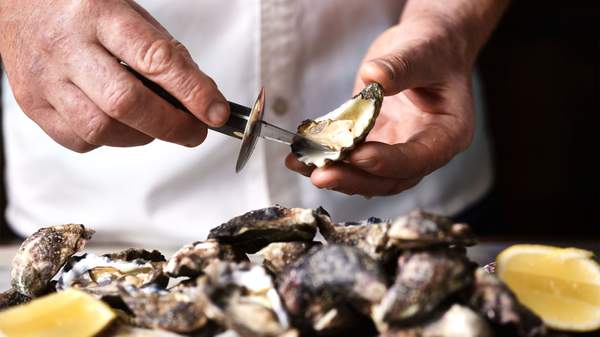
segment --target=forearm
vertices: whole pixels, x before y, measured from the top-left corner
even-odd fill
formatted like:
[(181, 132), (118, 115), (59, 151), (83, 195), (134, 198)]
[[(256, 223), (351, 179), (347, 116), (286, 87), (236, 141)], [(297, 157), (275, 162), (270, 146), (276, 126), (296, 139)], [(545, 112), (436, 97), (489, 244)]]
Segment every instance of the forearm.
[(463, 49), (466, 57), (474, 60), (479, 50), (485, 43), (498, 23), (502, 15), (511, 1), (508, 0), (408, 0), (400, 20), (401, 23), (412, 22), (417, 22), (429, 27), (435, 36), (450, 37), (456, 47)]

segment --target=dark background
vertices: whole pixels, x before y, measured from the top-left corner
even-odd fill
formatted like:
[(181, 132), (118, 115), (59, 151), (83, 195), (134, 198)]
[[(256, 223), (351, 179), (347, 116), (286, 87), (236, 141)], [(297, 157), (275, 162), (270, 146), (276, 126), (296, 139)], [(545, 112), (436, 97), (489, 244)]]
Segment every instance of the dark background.
[[(597, 1), (563, 1), (559, 7), (550, 1), (516, 0), (481, 54), (479, 62), (489, 113), (489, 126), (493, 138), (496, 176), (493, 192), (473, 210), (461, 215), (461, 219), (471, 221), (479, 234), (495, 237), (549, 239), (600, 239), (600, 186), (598, 176), (600, 169), (597, 158), (600, 153), (600, 117), (600, 6)], [(5, 226), (0, 226), (0, 240), (8, 238), (10, 233)], [(3, 210), (4, 192), (0, 196), (0, 206)]]

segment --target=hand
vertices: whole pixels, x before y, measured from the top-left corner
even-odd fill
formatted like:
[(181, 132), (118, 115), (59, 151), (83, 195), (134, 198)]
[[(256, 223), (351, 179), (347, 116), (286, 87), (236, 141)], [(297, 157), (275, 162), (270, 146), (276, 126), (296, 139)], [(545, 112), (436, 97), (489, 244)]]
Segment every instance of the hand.
[(330, 189), (349, 194), (360, 194), (368, 197), (397, 194), (415, 185), (424, 177), (445, 164), (470, 145), (474, 131), (474, 112), (471, 88), (471, 74), (475, 53), (465, 48), (464, 37), (454, 35), (441, 24), (436, 26), (424, 20), (415, 20), (411, 22), (404, 22), (386, 31), (372, 44), (358, 73), (355, 92), (360, 91), (366, 83), (377, 82), (383, 86), (386, 96), (379, 116), (365, 143), (357, 147), (344, 162), (314, 170), (302, 164), (291, 154), (286, 160), (287, 167), (309, 177), (316, 187)]
[[(0, 51), (6, 72), (16, 99), (23, 111), (57, 142), (74, 151), (85, 152), (102, 145), (115, 146), (135, 146), (150, 143), (154, 138), (187, 146), (196, 146), (203, 142), (207, 133), (205, 124), (219, 127), (228, 119), (229, 107), (213, 80), (200, 71), (185, 48), (179, 43), (143, 9), (132, 0), (106, 0), (100, 1), (78, 0), (1, 0), (0, 8)], [(193, 116), (176, 109), (153, 93), (118, 63), (123, 60), (138, 72), (160, 85), (178, 99), (192, 112)]]

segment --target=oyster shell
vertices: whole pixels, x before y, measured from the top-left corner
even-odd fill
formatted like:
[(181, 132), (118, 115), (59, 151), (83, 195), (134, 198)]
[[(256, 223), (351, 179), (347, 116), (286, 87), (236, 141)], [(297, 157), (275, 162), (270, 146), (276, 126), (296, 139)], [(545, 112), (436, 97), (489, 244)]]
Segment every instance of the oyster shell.
[(314, 210), (310, 209), (294, 208), (288, 208), (277, 206), (257, 210), (249, 212), (234, 218), (227, 222), (211, 230), (208, 238), (217, 240), (221, 243), (230, 244), (236, 249), (246, 253), (255, 253), (262, 248), (273, 242), (302, 241), (312, 241), (317, 229), (317, 225)]
[(490, 326), (484, 319), (468, 308), (457, 304), (455, 304), (442, 314), (432, 318), (423, 324), (412, 327), (395, 327), (381, 336), (383, 337), (490, 337), (494, 336)]
[(12, 288), (0, 294), (0, 310), (1, 310), (17, 305), (25, 303), (31, 300), (31, 298), (27, 296), (22, 294), (15, 289)]
[(514, 294), (498, 277), (493, 274), (488, 273), (485, 269), (479, 268), (475, 274), (475, 280), (473, 286), (467, 299), (467, 304), (472, 308), (483, 315), (494, 324), (514, 329), (519, 336), (524, 337), (545, 336), (546, 329), (541, 319), (536, 315), (520, 303)]
[(117, 286), (122, 299), (135, 316), (135, 321), (141, 326), (148, 328), (155, 328), (182, 333), (192, 332), (200, 329), (206, 325), (208, 321), (205, 312), (208, 301), (204, 293), (201, 288), (193, 285), (181, 286), (169, 291), (155, 285), (150, 285), (145, 287), (139, 288), (131, 284), (123, 283), (119, 283)]
[(198, 279), (198, 283), (203, 283), (202, 288), (209, 298), (212, 304), (206, 311), (207, 316), (229, 329), (234, 330), (242, 337), (270, 337), (279, 336), (290, 332), (291, 328), (288, 316), (270, 276), (262, 266), (254, 265), (247, 263), (235, 263), (222, 262), (210, 264), (206, 271), (206, 275)]
[(292, 143), (292, 151), (300, 161), (307, 165), (322, 167), (329, 163), (343, 159), (347, 153), (364, 140), (374, 125), (383, 101), (383, 89), (378, 83), (372, 83), (367, 86), (358, 94), (333, 111), (314, 120), (303, 121), (298, 127), (298, 134), (328, 147), (332, 151), (319, 151), (299, 141)]
[(449, 218), (425, 212), (419, 209), (411, 211), (408, 215), (402, 216), (392, 220), (383, 220), (375, 217), (359, 222), (349, 222), (334, 224), (327, 212), (319, 208), (316, 212), (319, 229), (324, 238), (329, 242), (349, 245), (357, 247), (374, 259), (384, 262), (395, 259), (402, 250), (416, 248), (422, 248), (437, 245), (449, 245), (466, 246), (474, 244), (475, 240), (468, 225), (461, 223), (455, 223)]
[(385, 278), (377, 263), (357, 248), (339, 245), (326, 245), (321, 247), (315, 247), (297, 261), (282, 275), (278, 290), (288, 311), (300, 325), (323, 334), (333, 333), (337, 330), (352, 329), (362, 324), (360, 314), (368, 316), (372, 305), (379, 302), (386, 292), (386, 283)]
[(396, 278), (393, 285), (387, 292), (381, 302), (373, 307), (373, 320), (381, 331), (387, 331), (390, 324), (406, 323), (417, 318), (421, 318), (432, 312), (446, 299), (454, 293), (470, 285), (473, 279), (474, 264), (470, 262), (462, 251), (446, 248), (427, 251), (406, 252), (399, 257)]
[(164, 287), (168, 282), (168, 278), (162, 272), (166, 260), (162, 254), (156, 250), (150, 251), (139, 249), (128, 249), (121, 252), (99, 256), (94, 254), (85, 254), (70, 258), (61, 272), (56, 285), (57, 290), (63, 290), (70, 287), (82, 290), (98, 298), (104, 299), (111, 304), (111, 300), (116, 301), (115, 305), (119, 306), (119, 292), (117, 285), (122, 282), (138, 287), (154, 283)]
[(239, 262), (248, 260), (247, 256), (243, 253), (237, 251), (230, 245), (220, 243), (216, 240), (211, 239), (190, 244), (183, 247), (174, 254), (168, 262), (165, 268), (165, 273), (172, 277), (182, 277), (180, 276), (195, 277), (201, 275), (203, 271), (211, 261), (217, 260)]
[(11, 277), (11, 284), (18, 292), (29, 297), (35, 297), (42, 294), (47, 291), (49, 282), (65, 263), (68, 258), (82, 249), (94, 233), (92, 229), (86, 229), (82, 224), (68, 224), (42, 228), (40, 229), (27, 238), (22, 244), (12, 262)]
[(322, 244), (319, 242), (275, 242), (260, 250), (258, 253), (264, 257), (263, 264), (265, 268), (275, 275), (279, 275), (288, 266), (297, 260), (313, 247)]

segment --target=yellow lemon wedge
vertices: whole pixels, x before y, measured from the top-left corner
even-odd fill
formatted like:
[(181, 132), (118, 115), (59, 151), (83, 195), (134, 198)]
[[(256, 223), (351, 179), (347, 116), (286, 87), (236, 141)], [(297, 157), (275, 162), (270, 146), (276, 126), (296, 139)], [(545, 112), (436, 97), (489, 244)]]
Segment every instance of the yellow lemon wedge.
[(25, 304), (0, 312), (0, 336), (19, 337), (92, 337), (102, 330), (115, 318), (115, 314), (109, 306), (85, 293), (74, 289), (67, 290), (42, 297)]
[(496, 261), (496, 271), (498, 275), (516, 295), (521, 303), (540, 316), (547, 326), (554, 329), (565, 331), (576, 331), (581, 332), (592, 331), (600, 328), (600, 265), (592, 259), (593, 253), (588, 251), (575, 248), (563, 248), (541, 245), (515, 245), (506, 249), (499, 254)]

